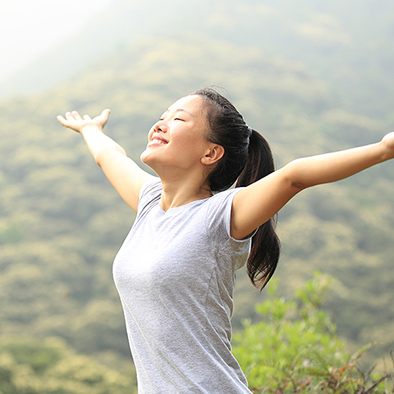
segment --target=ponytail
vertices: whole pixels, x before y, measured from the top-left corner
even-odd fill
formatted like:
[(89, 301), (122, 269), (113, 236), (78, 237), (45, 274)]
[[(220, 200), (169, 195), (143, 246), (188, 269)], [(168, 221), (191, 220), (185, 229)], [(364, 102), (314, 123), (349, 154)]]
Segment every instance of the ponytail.
[[(252, 245), (250, 254), (247, 263), (247, 270), (249, 278), (256, 287), (262, 290), (273, 275), (278, 263), (280, 252), (280, 241), (275, 231), (277, 215), (260, 226), (252, 238)], [(274, 163), (272, 153), (268, 143), (262, 135), (253, 130), (250, 137), (247, 162), (236, 183), (236, 187), (244, 187), (253, 183), (274, 171)]]
[[(210, 141), (223, 146), (225, 152), (222, 158), (208, 177), (210, 187), (213, 192), (217, 192), (228, 189), (235, 183), (235, 187), (246, 187), (274, 171), (274, 164), (271, 150), (267, 141), (257, 132), (247, 126), (242, 116), (232, 104), (224, 97), (212, 89), (201, 89), (192, 94), (202, 96), (205, 103), (210, 130), (206, 137)], [(247, 263), (247, 269), (249, 277), (254, 285), (262, 290), (273, 275), (279, 259), (280, 249), (280, 241), (275, 232), (276, 216), (259, 227), (252, 239), (252, 248)]]

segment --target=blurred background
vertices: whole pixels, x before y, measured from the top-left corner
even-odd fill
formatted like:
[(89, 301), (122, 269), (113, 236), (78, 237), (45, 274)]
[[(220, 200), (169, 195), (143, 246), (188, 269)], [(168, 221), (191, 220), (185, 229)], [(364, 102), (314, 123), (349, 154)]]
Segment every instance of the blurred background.
[[(119, 301), (112, 279), (112, 260), (133, 222), (134, 214), (115, 193), (90, 156), (80, 136), (59, 126), (56, 116), (72, 109), (93, 115), (108, 107), (113, 111), (106, 130), (137, 162), (146, 142), (148, 130), (166, 108), (178, 98), (208, 84), (220, 87), (245, 117), (247, 123), (270, 140), (278, 168), (294, 158), (375, 142), (394, 127), (394, 3), (381, 0), (318, 1), (314, 0), (188, 0), (70, 0), (44, 1), (6, 0), (1, 3), (0, 30), (0, 379), (9, 379), (20, 392), (33, 385), (38, 392), (74, 392), (90, 380), (112, 388), (110, 392), (128, 392), (136, 385)], [(284, 248), (276, 276), (279, 280), (278, 291), (287, 298), (318, 270), (335, 277), (325, 307), (336, 324), (338, 333), (353, 349), (370, 342), (380, 342), (372, 354), (372, 362), (388, 354), (394, 343), (394, 267), (394, 163), (386, 163), (337, 184), (321, 186), (298, 195), (279, 215), (278, 229)], [(233, 322), (235, 331), (240, 329), (244, 318), (255, 319), (254, 304), (264, 299), (249, 282), (244, 272), (239, 272)], [(54, 366), (43, 382), (41, 372), (50, 365)]]

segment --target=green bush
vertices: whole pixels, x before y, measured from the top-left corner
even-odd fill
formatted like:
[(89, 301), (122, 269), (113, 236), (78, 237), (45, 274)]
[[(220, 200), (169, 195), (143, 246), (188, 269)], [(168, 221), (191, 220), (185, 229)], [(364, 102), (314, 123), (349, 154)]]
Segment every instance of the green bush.
[(48, 339), (41, 342), (31, 340), (3, 338), (0, 341), (0, 394), (123, 394), (129, 394), (136, 393), (136, 383), (131, 369), (128, 374), (124, 371), (117, 371), (100, 364), (91, 357), (76, 354), (59, 339)]
[(275, 296), (277, 281), (273, 281), (268, 288), (269, 299), (256, 306), (256, 311), (265, 318), (256, 324), (245, 320), (243, 330), (234, 335), (233, 353), (239, 361), (248, 379), (251, 389), (256, 393), (317, 392), (332, 393), (393, 393), (391, 374), (376, 374), (373, 367), (368, 372), (363, 372), (357, 361), (373, 344), (360, 349), (357, 353), (351, 355), (346, 352), (345, 345), (336, 335), (336, 328), (322, 308), (322, 304), (329, 286), (330, 278), (317, 273), (314, 278), (306, 283), (304, 287), (296, 292), (294, 301), (288, 301)]

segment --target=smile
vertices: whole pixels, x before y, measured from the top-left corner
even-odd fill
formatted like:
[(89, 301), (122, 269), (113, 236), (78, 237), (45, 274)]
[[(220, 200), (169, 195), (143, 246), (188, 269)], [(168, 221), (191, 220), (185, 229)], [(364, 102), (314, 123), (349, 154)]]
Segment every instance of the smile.
[(159, 145), (163, 145), (168, 144), (168, 140), (167, 142), (165, 139), (158, 136), (154, 136), (148, 144), (148, 146)]

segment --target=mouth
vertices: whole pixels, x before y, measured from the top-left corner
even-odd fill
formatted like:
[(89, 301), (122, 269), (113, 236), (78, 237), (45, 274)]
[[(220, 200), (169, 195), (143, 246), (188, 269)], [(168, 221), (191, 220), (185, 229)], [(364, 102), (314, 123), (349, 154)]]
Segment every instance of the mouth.
[(168, 141), (163, 138), (159, 136), (154, 136), (148, 144), (148, 146), (160, 145), (164, 145), (168, 144)]

